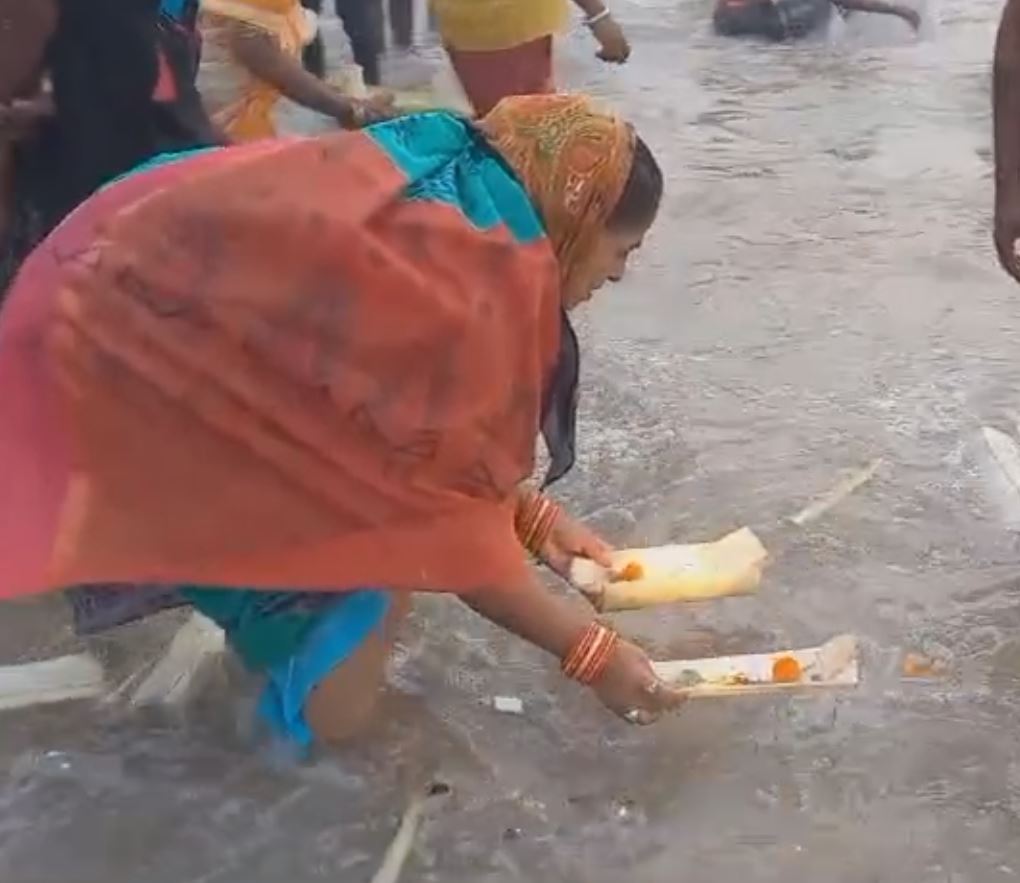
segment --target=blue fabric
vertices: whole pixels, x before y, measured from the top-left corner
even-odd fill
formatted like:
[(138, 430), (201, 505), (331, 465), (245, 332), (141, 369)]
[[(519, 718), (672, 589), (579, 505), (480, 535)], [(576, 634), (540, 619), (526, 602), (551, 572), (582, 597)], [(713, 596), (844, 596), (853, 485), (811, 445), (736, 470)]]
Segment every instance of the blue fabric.
[(506, 163), (467, 119), (448, 112), (436, 111), (405, 116), (369, 127), (365, 131), (407, 176), (409, 183), (406, 195), (408, 199), (439, 202), (458, 208), (473, 226), (487, 231), (504, 224), (518, 242), (528, 244), (545, 238), (543, 225), (525, 189)]
[(349, 657), (372, 633), (381, 629), (391, 603), (389, 593), (373, 590), (362, 590), (341, 595), (322, 613), (321, 618), (296, 653), (284, 662), (267, 669), (267, 682), (258, 705), (258, 713), (276, 735), (306, 749), (315, 739), (305, 717), (305, 705), (314, 688), (335, 668)]
[(304, 715), (307, 699), (320, 681), (345, 660), (375, 631), (382, 627), (391, 603), (389, 592), (369, 589), (334, 594), (303, 592), (276, 592), (189, 586), (180, 588), (180, 596), (223, 628), (229, 644), (250, 670), (266, 675), (266, 683), (258, 704), (258, 714), (268, 725), (274, 735), (303, 748), (311, 744), (313, 736)]
[(177, 20), (182, 20), (186, 8), (190, 0), (161, 0), (160, 5), (160, 12), (168, 16)]

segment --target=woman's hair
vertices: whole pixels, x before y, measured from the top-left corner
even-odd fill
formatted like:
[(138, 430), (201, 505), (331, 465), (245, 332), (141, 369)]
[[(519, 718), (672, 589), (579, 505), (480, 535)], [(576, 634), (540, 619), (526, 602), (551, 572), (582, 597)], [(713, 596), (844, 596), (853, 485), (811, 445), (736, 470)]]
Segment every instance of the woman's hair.
[(629, 175), (620, 197), (607, 222), (608, 227), (614, 229), (640, 229), (651, 223), (657, 212), (663, 192), (663, 175), (658, 163), (647, 145), (639, 136), (635, 136), (634, 155)]

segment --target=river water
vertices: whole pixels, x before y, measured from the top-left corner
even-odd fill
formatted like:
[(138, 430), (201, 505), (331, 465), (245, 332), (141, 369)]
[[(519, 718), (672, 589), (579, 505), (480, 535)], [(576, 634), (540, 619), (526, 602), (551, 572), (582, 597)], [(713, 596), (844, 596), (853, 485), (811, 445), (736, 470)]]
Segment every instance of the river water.
[[(635, 48), (632, 63), (617, 70), (598, 65), (585, 34), (571, 34), (561, 53), (562, 80), (620, 102), (661, 159), (669, 181), (662, 216), (624, 284), (605, 290), (579, 320), (585, 351), (581, 462), (560, 494), (619, 543), (711, 538), (746, 523), (760, 531), (774, 555), (761, 590), (754, 598), (620, 615), (617, 623), (661, 658), (809, 645), (852, 631), (863, 644), (863, 681), (858, 690), (834, 696), (701, 702), (648, 730), (634, 730), (610, 718), (536, 652), (488, 627), (451, 600), (422, 602), (396, 656), (392, 708), (366, 744), (299, 765), (278, 752), (250, 746), (245, 703), (215, 681), (196, 705), (177, 717), (71, 704), (3, 718), (0, 753), (9, 771), (0, 785), (0, 879), (8, 882), (208, 883), (370, 880), (412, 791), (434, 778), (450, 784), (453, 794), (431, 806), (402, 879), (410, 883), (525, 880), (546, 883), (793, 881), (979, 883), (1020, 879), (1020, 547), (1020, 497), (990, 457), (980, 429), (989, 425), (1014, 434), (1020, 409), (1020, 290), (996, 268), (990, 244), (989, 74), (998, 1), (942, 0), (916, 43), (897, 21), (851, 21), (828, 38), (784, 47), (725, 41), (710, 34), (705, 0), (616, 4)], [(37, 658), (71, 647), (64, 613), (56, 601), (5, 611), (5, 659)], [(798, 529), (787, 518), (846, 475), (880, 458), (871, 481), (815, 522)], [(113, 668), (126, 671), (164, 637), (169, 626), (157, 622), (93, 646)], [(944, 659), (949, 673), (930, 681), (904, 681), (900, 666), (907, 651)], [(494, 694), (521, 697), (525, 713), (504, 717), (488, 705)]]

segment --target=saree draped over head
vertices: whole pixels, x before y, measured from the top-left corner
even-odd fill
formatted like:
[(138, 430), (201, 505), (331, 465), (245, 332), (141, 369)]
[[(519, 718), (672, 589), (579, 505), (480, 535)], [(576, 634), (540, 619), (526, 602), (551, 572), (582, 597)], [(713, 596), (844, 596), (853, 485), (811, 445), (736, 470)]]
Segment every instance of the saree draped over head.
[[(514, 97), (503, 101), (479, 124), (493, 146), (500, 152), (522, 180), (540, 214), (558, 262), (562, 282), (566, 285), (574, 273), (583, 273), (594, 252), (598, 238), (620, 198), (633, 164), (635, 135), (631, 126), (615, 114), (600, 111), (588, 97), (558, 94)], [(558, 480), (574, 465), (576, 442), (576, 398), (579, 358), (575, 334), (564, 316), (561, 366), (548, 393), (542, 428), (551, 456), (546, 483)]]
[(67, 219), (28, 259), (0, 316), (0, 461), (0, 598), (82, 583), (154, 583), (341, 591), (364, 585), (470, 593), (521, 578), (527, 566), (512, 526), (512, 491), (532, 471), (535, 439), (560, 356), (562, 318), (557, 262), (523, 185), (470, 122), (436, 112), (397, 120), (366, 131), (213, 150), (146, 170), (106, 188)]
[(313, 16), (309, 15), (298, 0), (201, 0), (200, 26), (203, 39), (203, 55), (199, 78), (199, 86), (213, 120), (234, 141), (243, 142), (276, 136), (275, 110), (282, 96), (276, 87), (256, 76), (237, 60), (230, 44), (230, 29), (239, 24), (259, 31), (272, 38), (281, 52), (299, 61), (303, 47), (314, 39), (316, 28)]
[(513, 97), (502, 102), (480, 122), (480, 128), (524, 183), (541, 216), (558, 261), (562, 279), (566, 281), (593, 257), (597, 240), (620, 199), (633, 165), (636, 137), (633, 129), (622, 117), (599, 109), (593, 100), (583, 95), (556, 94)]

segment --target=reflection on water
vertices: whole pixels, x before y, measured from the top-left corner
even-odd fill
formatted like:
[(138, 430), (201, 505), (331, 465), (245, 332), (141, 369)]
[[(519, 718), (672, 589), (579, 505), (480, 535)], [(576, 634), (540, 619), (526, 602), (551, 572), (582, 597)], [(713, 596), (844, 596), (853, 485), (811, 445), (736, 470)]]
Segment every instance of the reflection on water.
[[(621, 101), (665, 164), (670, 186), (661, 220), (629, 278), (590, 309), (580, 322), (586, 344), (583, 460), (563, 494), (617, 539), (636, 543), (709, 537), (746, 522), (764, 533), (777, 555), (758, 598), (620, 616), (620, 624), (661, 656), (815, 644), (842, 630), (858, 632), (866, 648), (864, 685), (850, 696), (701, 703), (650, 731), (634, 731), (607, 718), (590, 698), (560, 680), (545, 659), (440, 598), (422, 604), (393, 676), (404, 693), (369, 746), (299, 767), (269, 751), (251, 752), (238, 705), (221, 685), (182, 720), (64, 707), (5, 719), (0, 749), (11, 770), (0, 788), (0, 879), (15, 881), (368, 881), (414, 788), (433, 775), (453, 784), (454, 798), (427, 821), (405, 876), (409, 881), (674, 881), (999, 881), (1020, 877), (1020, 667), (1017, 499), (990, 461), (981, 426), (1013, 431), (1020, 408), (1020, 292), (995, 267), (989, 240), (989, 68), (997, 1), (944, 0), (923, 42), (911, 42), (897, 21), (855, 21), (829, 38), (790, 47), (728, 42), (710, 34), (706, 0), (620, 4), (636, 53), (626, 69), (596, 68), (585, 34), (573, 34), (560, 61), (565, 80)], [(783, 521), (842, 477), (880, 456), (886, 463), (873, 481), (804, 530)], [(949, 675), (931, 682), (903, 682), (899, 667), (907, 650), (951, 660)], [(51, 620), (23, 610), (4, 615), (20, 635), (30, 624), (36, 648), (60, 643)], [(523, 717), (500, 717), (486, 704), (493, 694), (522, 697)], [(101, 650), (126, 666), (132, 653), (114, 645)]]

